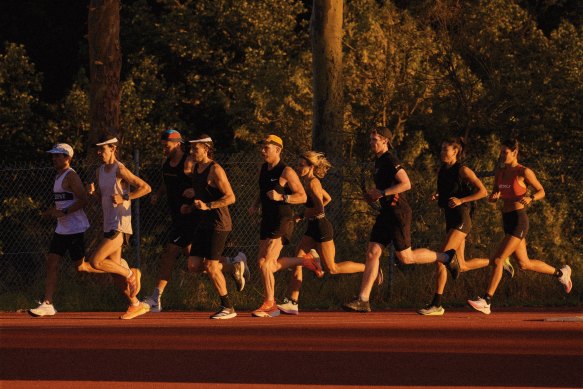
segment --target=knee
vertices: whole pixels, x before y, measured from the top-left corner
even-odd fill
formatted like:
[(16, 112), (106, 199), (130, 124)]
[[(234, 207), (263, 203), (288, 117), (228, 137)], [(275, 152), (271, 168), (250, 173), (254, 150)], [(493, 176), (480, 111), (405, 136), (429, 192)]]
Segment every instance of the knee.
[(271, 262), (266, 260), (264, 257), (263, 259), (259, 260), (259, 266), (260, 270), (262, 273), (269, 272), (273, 272), (273, 267)]
[(93, 267), (97, 269), (101, 269), (103, 262), (105, 260), (96, 258), (91, 258), (89, 261), (89, 262), (91, 265)]
[(404, 265), (410, 265), (415, 264), (415, 262), (412, 255), (403, 255), (398, 258)]
[(339, 271), (335, 263), (334, 265), (328, 268), (328, 271), (330, 275), (334, 275), (339, 274)]
[(213, 274), (219, 271), (219, 261), (204, 260), (204, 269), (207, 273), (212, 274)]
[(525, 271), (531, 270), (530, 261), (526, 262), (522, 261), (519, 261), (518, 264), (520, 270)]

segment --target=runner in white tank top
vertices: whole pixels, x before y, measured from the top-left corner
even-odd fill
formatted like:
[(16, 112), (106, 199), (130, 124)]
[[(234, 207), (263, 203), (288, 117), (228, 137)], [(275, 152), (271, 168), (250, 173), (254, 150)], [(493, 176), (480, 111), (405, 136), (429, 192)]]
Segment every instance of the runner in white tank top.
[[(104, 220), (104, 238), (99, 245), (89, 260), (92, 266), (99, 270), (119, 276), (124, 280), (124, 293), (130, 301), (130, 305), (126, 313), (120, 316), (121, 319), (132, 319), (149, 311), (149, 306), (139, 301), (136, 297), (140, 290), (140, 282), (141, 274), (139, 269), (135, 268), (129, 269), (123, 266), (123, 261), (121, 256), (124, 239), (124, 234), (132, 234), (130, 201), (150, 193), (151, 189), (147, 183), (135, 175), (116, 159), (116, 153), (118, 142), (117, 138), (107, 137), (97, 144), (97, 153), (103, 163), (96, 173), (97, 189), (94, 183), (90, 184), (89, 193), (93, 194), (96, 188), (101, 201)], [(134, 187), (135, 191), (130, 191), (130, 187)]]
[(75, 265), (77, 271), (92, 272), (100, 272), (84, 261), (85, 255), (84, 233), (89, 227), (89, 223), (83, 209), (87, 202), (87, 196), (80, 178), (74, 170), (69, 167), (74, 153), (71, 146), (65, 143), (55, 144), (52, 149), (48, 151), (51, 155), (53, 165), (56, 170), (57, 174), (53, 188), (54, 205), (43, 213), (43, 217), (57, 219), (57, 225), (51, 241), (48, 254), (46, 258), (46, 274), (44, 300), (37, 308), (31, 309), (27, 312), (34, 317), (55, 315), (56, 311), (53, 305), (53, 297), (57, 283), (57, 275), (61, 258), (68, 252), (71, 260)]

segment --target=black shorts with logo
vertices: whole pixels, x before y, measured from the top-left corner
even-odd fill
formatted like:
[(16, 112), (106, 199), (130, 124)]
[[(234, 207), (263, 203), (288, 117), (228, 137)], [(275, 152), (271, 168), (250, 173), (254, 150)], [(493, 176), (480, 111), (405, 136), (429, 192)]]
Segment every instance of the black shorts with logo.
[(529, 220), (526, 211), (522, 209), (511, 211), (512, 212), (503, 213), (503, 227), (505, 234), (513, 236), (522, 239), (526, 238), (529, 228)]
[(470, 212), (470, 207), (463, 204), (459, 206), (454, 208), (444, 208), (445, 219), (446, 225), (446, 230), (455, 229), (468, 235), (472, 226)]
[(127, 234), (117, 230), (112, 230), (104, 233), (103, 237), (110, 240), (114, 240), (121, 233), (123, 237), (122, 246), (129, 246), (130, 240), (130, 234)]
[(274, 217), (270, 217), (267, 215), (263, 215), (261, 222), (260, 233), (260, 240), (273, 239), (281, 238), (283, 246), (289, 244), (291, 240), (295, 224), (293, 216)]
[(369, 241), (381, 244), (387, 246), (393, 243), (395, 250), (399, 252), (411, 247), (411, 233), (410, 235), (412, 216), (412, 209), (407, 205), (397, 208), (389, 209), (382, 209), (380, 214), (377, 217), (371, 233)]
[(70, 259), (75, 262), (82, 260), (85, 256), (84, 233), (70, 234), (67, 235), (59, 234), (55, 232), (52, 238), (49, 249), (49, 253), (58, 255), (63, 257), (67, 251), (69, 251)]
[(316, 242), (325, 242), (333, 240), (334, 231), (332, 225), (329, 220), (325, 216), (320, 218), (314, 218), (308, 220), (308, 226), (306, 231), (304, 235), (310, 237)]
[(184, 248), (191, 244), (193, 232), (193, 227), (189, 228), (184, 225), (180, 225), (172, 224), (167, 240), (167, 244), (172, 244), (177, 246), (181, 248)]
[(226, 244), (227, 238), (231, 231), (219, 231), (207, 228), (198, 228), (193, 234), (191, 243), (190, 256), (193, 256), (211, 260), (220, 260), (222, 257), (224, 249)]

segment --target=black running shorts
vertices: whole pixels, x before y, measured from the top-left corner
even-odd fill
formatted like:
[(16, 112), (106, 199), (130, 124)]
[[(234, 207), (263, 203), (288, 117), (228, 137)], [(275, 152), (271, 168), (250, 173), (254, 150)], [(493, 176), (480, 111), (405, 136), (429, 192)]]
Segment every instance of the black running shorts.
[(369, 241), (381, 244), (387, 246), (393, 243), (395, 250), (399, 252), (411, 247), (411, 236), (410, 231), (411, 227), (412, 213), (411, 208), (407, 206), (394, 210), (384, 211), (383, 209), (378, 216), (371, 232)]
[(307, 229), (304, 235), (310, 237), (316, 242), (320, 243), (329, 241), (333, 240), (333, 236), (334, 234), (332, 225), (326, 217), (321, 217), (323, 218), (317, 219), (309, 220)]
[(522, 239), (526, 238), (529, 228), (529, 220), (527, 215), (524, 209), (519, 209), (511, 212), (503, 213), (503, 226), (505, 234), (513, 236)]
[(85, 256), (84, 233), (72, 234), (66, 235), (54, 233), (50, 244), (49, 253), (58, 255), (63, 257), (67, 251), (69, 251), (70, 259), (75, 262), (82, 260)]
[(273, 239), (282, 238), (282, 244), (285, 245), (289, 244), (291, 240), (295, 223), (293, 216), (274, 217), (272, 218), (264, 214), (261, 221), (260, 234), (260, 240)]
[(170, 231), (167, 240), (167, 244), (171, 244), (179, 247), (184, 248), (191, 244), (192, 237), (193, 231), (185, 226), (173, 224), (170, 229)]
[(444, 208), (446, 227), (447, 231), (454, 229), (466, 234), (469, 234), (472, 226), (470, 214), (470, 206), (461, 205), (454, 208)]
[(226, 244), (227, 238), (231, 231), (218, 231), (213, 229), (203, 228), (198, 228), (192, 237), (190, 255), (192, 256), (198, 257), (209, 260), (220, 260), (222, 257), (224, 249)]

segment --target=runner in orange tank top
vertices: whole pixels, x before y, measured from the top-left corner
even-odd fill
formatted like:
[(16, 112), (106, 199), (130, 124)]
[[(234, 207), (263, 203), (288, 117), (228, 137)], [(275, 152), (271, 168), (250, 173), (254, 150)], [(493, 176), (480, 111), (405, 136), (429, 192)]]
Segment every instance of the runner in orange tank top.
[[(566, 293), (570, 292), (572, 287), (571, 274), (571, 268), (565, 264), (561, 269), (557, 269), (538, 259), (530, 259), (527, 254), (526, 239), (529, 223), (525, 208), (529, 206), (535, 201), (540, 200), (545, 197), (545, 191), (532, 170), (519, 164), (517, 158), (520, 143), (515, 139), (510, 139), (502, 143), (499, 162), (503, 165), (496, 174), (493, 193), (489, 197), (489, 202), (496, 202), (500, 197), (503, 201), (502, 211), (503, 215), (503, 224), (505, 235), (491, 260), (495, 261), (496, 265), (488, 288), (484, 296), (467, 302), (475, 309), (486, 314), (490, 313), (491, 300), (500, 282), (503, 272), (504, 259), (511, 255), (519, 264), (521, 270), (528, 270), (540, 273), (552, 275), (563, 285)], [(530, 196), (526, 196), (529, 185), (533, 189)]]

